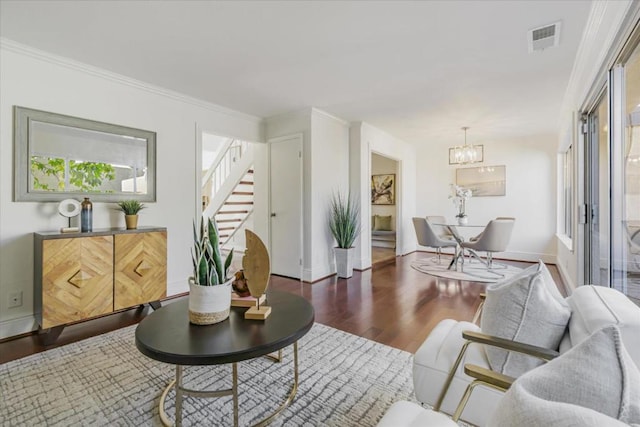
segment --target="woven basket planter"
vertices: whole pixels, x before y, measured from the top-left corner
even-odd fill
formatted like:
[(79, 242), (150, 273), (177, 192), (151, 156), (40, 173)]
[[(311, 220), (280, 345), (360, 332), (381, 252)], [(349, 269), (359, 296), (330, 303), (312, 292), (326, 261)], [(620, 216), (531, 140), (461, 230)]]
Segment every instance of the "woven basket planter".
[(222, 285), (212, 286), (202, 286), (194, 283), (190, 279), (189, 308), (189, 321), (194, 324), (199, 325), (208, 325), (217, 323), (223, 321), (229, 317), (231, 302), (232, 279)]

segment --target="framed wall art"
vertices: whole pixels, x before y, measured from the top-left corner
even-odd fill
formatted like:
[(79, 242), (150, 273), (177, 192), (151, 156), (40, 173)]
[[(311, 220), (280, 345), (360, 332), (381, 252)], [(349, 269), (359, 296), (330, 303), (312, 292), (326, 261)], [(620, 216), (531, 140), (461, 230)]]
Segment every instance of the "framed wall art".
[(460, 168), (456, 169), (456, 185), (472, 190), (472, 197), (495, 196), (506, 196), (506, 166), (501, 165), (499, 166), (488, 166), (468, 168)]
[(395, 174), (380, 174), (378, 175), (372, 175), (371, 184), (371, 201), (372, 205), (395, 205)]

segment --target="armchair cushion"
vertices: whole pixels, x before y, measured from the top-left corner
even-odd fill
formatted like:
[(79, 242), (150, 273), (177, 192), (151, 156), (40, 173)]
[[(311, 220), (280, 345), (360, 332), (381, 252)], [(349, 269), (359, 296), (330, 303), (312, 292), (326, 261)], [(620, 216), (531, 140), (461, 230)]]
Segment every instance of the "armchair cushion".
[[(465, 341), (462, 336), (462, 331), (479, 331), (479, 327), (471, 322), (461, 322), (451, 319), (445, 319), (439, 322), (414, 355), (413, 374), (414, 391), (417, 400), (431, 405), (435, 405), (444, 383)], [(468, 363), (490, 368), (482, 345), (474, 343), (470, 345), (461, 364), (458, 368), (442, 404), (441, 410), (446, 413), (453, 414), (470, 380), (464, 372), (464, 364)], [(485, 425), (488, 417), (493, 411), (503, 393), (490, 388), (478, 387), (472, 395), (461, 418), (475, 425)]]
[(499, 404), (490, 422), (492, 426), (513, 426), (567, 425), (594, 426), (640, 425), (640, 374), (623, 345), (619, 329), (615, 326), (608, 326), (601, 329), (560, 357), (551, 361), (547, 364), (531, 371), (516, 380)]
[[(544, 264), (540, 262), (510, 278), (487, 287), (486, 299), (481, 320), (481, 328), (484, 333), (550, 349), (558, 349), (571, 315), (569, 305), (561, 296), (552, 277)], [(512, 377), (517, 377), (543, 363), (540, 359), (487, 346), (486, 351), (490, 366), (493, 370)]]
[(422, 427), (426, 426), (433, 427), (457, 427), (457, 423), (454, 422), (444, 414), (426, 409), (419, 405), (408, 401), (398, 401), (391, 406), (377, 425), (377, 427)]
[(572, 317), (569, 326), (570, 345), (574, 346), (585, 340), (595, 331), (607, 325), (616, 325), (620, 330), (625, 347), (638, 368), (640, 369), (640, 308), (622, 293), (614, 289), (608, 287), (588, 285), (578, 287), (567, 300), (572, 311)]

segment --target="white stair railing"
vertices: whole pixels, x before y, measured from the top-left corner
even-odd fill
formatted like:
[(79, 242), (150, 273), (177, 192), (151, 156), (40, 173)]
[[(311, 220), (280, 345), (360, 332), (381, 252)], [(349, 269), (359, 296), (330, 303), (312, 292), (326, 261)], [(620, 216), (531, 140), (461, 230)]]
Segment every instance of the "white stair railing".
[(224, 183), (232, 171), (234, 164), (238, 162), (246, 152), (248, 147), (248, 142), (233, 139), (222, 146), (218, 155), (209, 169), (202, 178), (202, 187), (204, 190), (211, 181), (211, 193), (203, 195), (210, 197), (218, 192), (220, 188)]
[[(208, 197), (209, 202), (204, 210), (203, 215), (207, 217), (212, 217), (220, 208), (253, 163), (253, 152), (249, 143), (242, 141), (234, 141), (229, 146), (225, 152), (220, 158), (218, 165), (213, 169), (207, 180), (203, 179), (203, 196)], [(210, 182), (211, 190), (205, 194), (205, 190)]]

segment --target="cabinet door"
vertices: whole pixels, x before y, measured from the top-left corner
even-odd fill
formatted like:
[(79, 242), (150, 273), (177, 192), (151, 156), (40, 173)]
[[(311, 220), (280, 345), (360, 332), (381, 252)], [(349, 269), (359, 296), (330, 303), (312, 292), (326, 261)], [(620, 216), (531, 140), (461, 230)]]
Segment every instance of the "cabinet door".
[(47, 328), (113, 312), (113, 236), (97, 236), (47, 240), (43, 241), (42, 276), (42, 327)]
[(167, 255), (166, 232), (148, 232), (147, 233), (115, 234), (115, 269), (114, 310), (126, 308), (156, 300), (166, 297), (166, 261)]

